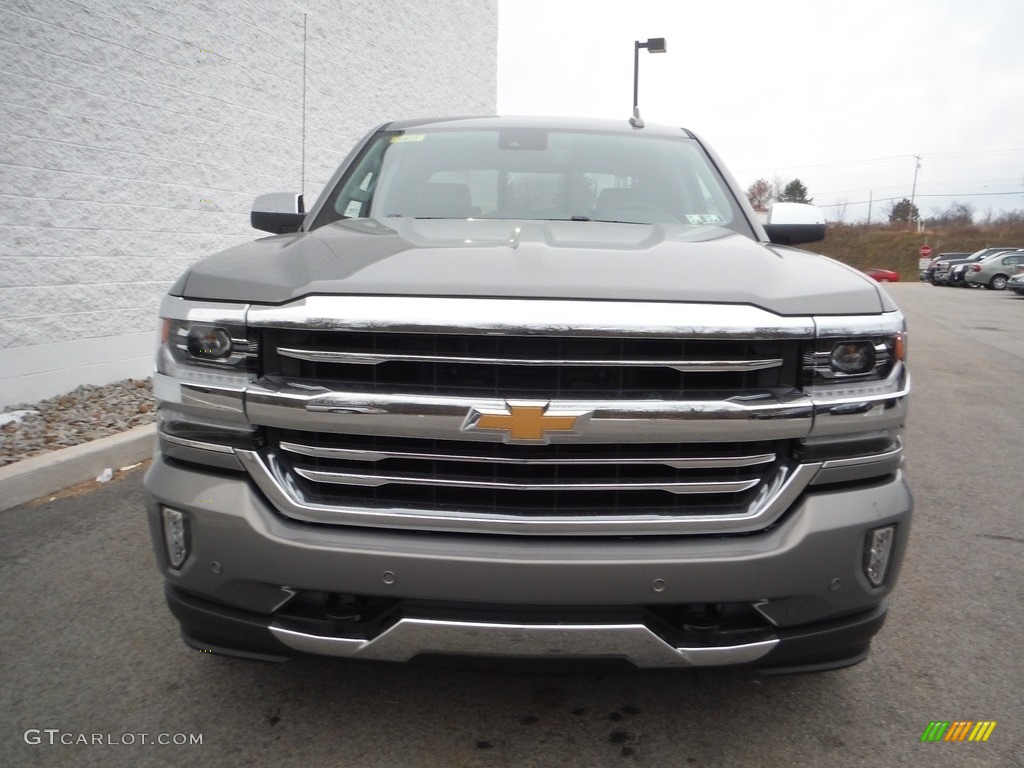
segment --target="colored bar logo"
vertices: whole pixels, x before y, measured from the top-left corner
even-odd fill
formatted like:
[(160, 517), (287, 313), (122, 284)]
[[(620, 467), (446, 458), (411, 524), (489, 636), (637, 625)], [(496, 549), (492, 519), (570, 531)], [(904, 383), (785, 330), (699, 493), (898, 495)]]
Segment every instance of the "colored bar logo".
[(921, 736), (920, 742), (956, 741), (961, 742), (965, 741), (978, 742), (988, 741), (998, 721), (931, 721)]

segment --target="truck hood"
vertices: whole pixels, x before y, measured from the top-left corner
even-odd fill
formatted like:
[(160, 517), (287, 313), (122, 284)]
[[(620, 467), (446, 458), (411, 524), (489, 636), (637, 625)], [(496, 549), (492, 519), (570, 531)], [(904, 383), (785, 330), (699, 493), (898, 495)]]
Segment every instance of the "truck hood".
[(286, 303), (308, 295), (391, 295), (543, 298), (752, 304), (780, 315), (872, 314), (893, 308), (872, 281), (857, 271), (828, 258), (796, 249), (764, 244), (722, 228), (664, 224), (633, 224), (602, 222), (548, 222), (496, 220), (352, 219), (307, 232), (265, 238), (218, 253), (196, 264), (171, 291), (189, 299), (272, 304)]

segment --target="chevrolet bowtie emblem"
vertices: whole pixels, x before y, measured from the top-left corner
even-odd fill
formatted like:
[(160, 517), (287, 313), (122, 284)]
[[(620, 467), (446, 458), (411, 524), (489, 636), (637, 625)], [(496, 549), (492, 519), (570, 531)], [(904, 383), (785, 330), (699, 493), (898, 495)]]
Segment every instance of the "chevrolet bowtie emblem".
[(581, 419), (592, 415), (586, 411), (549, 411), (549, 403), (532, 401), (506, 401), (506, 407), (502, 409), (472, 408), (463, 425), (462, 430), (500, 430), (506, 433), (505, 442), (525, 442), (548, 443), (548, 433), (555, 432), (573, 433)]

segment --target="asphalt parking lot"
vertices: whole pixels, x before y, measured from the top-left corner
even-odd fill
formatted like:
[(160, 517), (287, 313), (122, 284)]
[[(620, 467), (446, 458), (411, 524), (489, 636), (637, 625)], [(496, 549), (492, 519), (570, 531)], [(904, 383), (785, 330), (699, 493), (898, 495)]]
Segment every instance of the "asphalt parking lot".
[[(1024, 430), (1017, 393), (1024, 389), (1024, 299), (1009, 294), (900, 283), (887, 287), (908, 315), (914, 388), (908, 434), (908, 465), (917, 505), (910, 548), (888, 621), (866, 662), (849, 670), (813, 676), (770, 678), (718, 671), (567, 676), (357, 664), (310, 658), (274, 666), (215, 657), (185, 648), (163, 601), (142, 509), (141, 472), (91, 493), (0, 512), (0, 577), (5, 601), (0, 626), (0, 766), (272, 765), (277, 766), (724, 766), (1024, 766), (1024, 699), (1022, 602), (1024, 543), (1019, 485)], [(986, 743), (920, 742), (924, 729), (934, 720), (995, 720), (998, 724)]]

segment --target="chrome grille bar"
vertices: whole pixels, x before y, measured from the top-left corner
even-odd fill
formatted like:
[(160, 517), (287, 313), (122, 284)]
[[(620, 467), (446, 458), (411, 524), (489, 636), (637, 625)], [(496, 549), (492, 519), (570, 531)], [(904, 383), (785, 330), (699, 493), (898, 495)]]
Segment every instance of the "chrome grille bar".
[(668, 368), (682, 372), (748, 372), (781, 367), (784, 361), (780, 358), (772, 358), (745, 360), (702, 360), (612, 359), (532, 359), (505, 357), (460, 356), (401, 353), (370, 353), (324, 350), (313, 350), (279, 347), (276, 352), (282, 356), (311, 362), (345, 364), (376, 365), (391, 362), (503, 365), (513, 366), (604, 367)]
[(771, 463), (776, 460), (776, 453), (764, 453), (739, 456), (717, 457), (598, 457), (576, 458), (520, 458), (435, 452), (431, 453), (408, 451), (385, 451), (313, 446), (283, 441), (279, 445), (285, 452), (317, 458), (374, 462), (390, 459), (407, 459), (538, 466), (563, 465), (582, 466), (605, 465), (645, 465), (656, 464), (679, 469), (701, 469), (746, 467)]
[(675, 494), (699, 494), (738, 493), (749, 489), (759, 484), (759, 479), (741, 481), (709, 482), (632, 482), (628, 481), (596, 482), (561, 481), (556, 483), (540, 482), (513, 482), (462, 480), (453, 478), (433, 478), (404, 475), (368, 474), (314, 470), (295, 468), (297, 474), (314, 482), (336, 485), (348, 485), (374, 487), (393, 484), (472, 489), (547, 491), (563, 492), (570, 491), (664, 491)]
[[(245, 398), (246, 415), (257, 425), (322, 433), (341, 433), (416, 438), (494, 441), (493, 437), (463, 430), (469, 409), (506, 409), (506, 399), (476, 397), (378, 393), (352, 390), (339, 392), (317, 382), (275, 381), (263, 379), (247, 388)], [(799, 391), (781, 393), (762, 391), (722, 399), (700, 400), (651, 400), (568, 398), (551, 403), (559, 411), (588, 411), (594, 413), (587, 425), (587, 443), (640, 443), (687, 442), (771, 440), (808, 436), (813, 424), (813, 410), (809, 396)], [(555, 433), (550, 442), (580, 442)], [(548, 406), (548, 398), (536, 403)]]
[(508, 299), (360, 296), (335, 297), (314, 295), (280, 306), (253, 306), (246, 315), (249, 327), (278, 329), (406, 332), (426, 334), (476, 333), (487, 334), (527, 334), (545, 336), (581, 336), (626, 338), (715, 339), (814, 339), (815, 325), (810, 317), (781, 316), (750, 305), (615, 301), (568, 301), (557, 299)]

